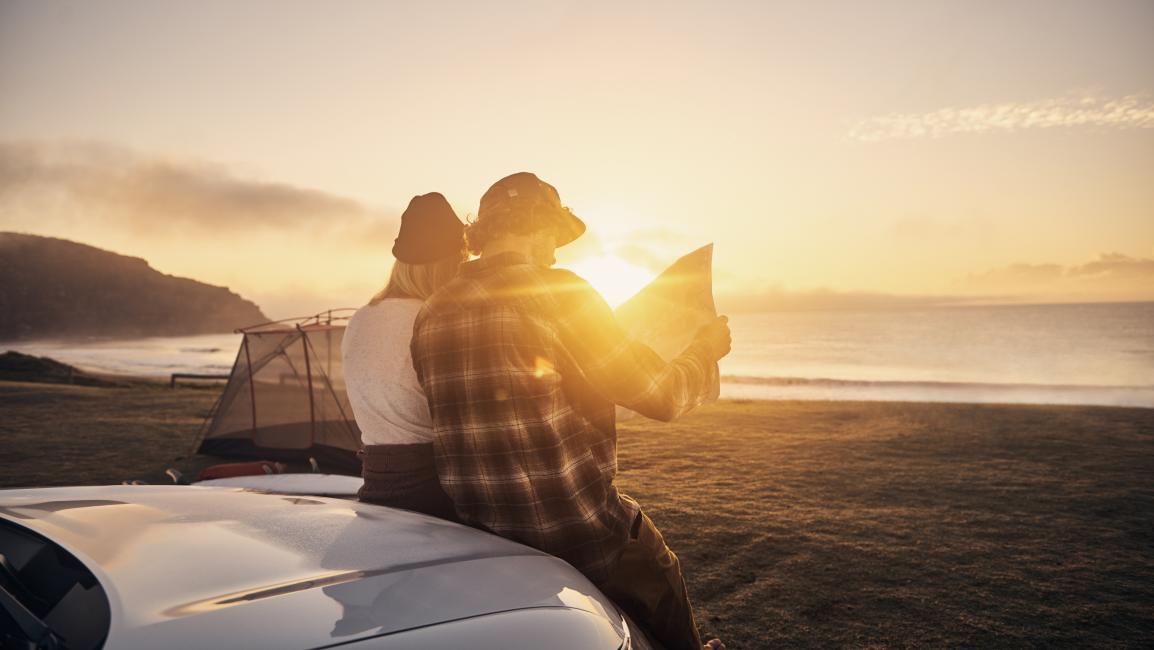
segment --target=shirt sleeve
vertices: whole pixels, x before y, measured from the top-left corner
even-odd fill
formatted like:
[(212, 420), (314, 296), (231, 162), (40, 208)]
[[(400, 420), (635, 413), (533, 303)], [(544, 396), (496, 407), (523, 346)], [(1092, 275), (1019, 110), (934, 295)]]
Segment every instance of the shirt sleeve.
[(667, 362), (649, 347), (630, 338), (616, 320), (610, 307), (592, 286), (575, 274), (557, 270), (558, 331), (561, 341), (591, 385), (607, 399), (651, 418), (666, 421), (674, 420), (706, 400), (709, 381), (717, 372), (716, 361), (706, 343), (696, 340), (674, 359)]

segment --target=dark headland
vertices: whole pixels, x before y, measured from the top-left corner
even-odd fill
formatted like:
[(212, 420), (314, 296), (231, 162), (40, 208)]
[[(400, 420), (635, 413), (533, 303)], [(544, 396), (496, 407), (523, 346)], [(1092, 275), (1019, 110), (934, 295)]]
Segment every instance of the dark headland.
[(129, 338), (152, 336), (181, 336), (224, 332), (268, 320), (256, 305), (226, 288), (164, 274), (152, 268), (144, 260), (61, 239), (0, 231), (0, 340), (88, 337)]

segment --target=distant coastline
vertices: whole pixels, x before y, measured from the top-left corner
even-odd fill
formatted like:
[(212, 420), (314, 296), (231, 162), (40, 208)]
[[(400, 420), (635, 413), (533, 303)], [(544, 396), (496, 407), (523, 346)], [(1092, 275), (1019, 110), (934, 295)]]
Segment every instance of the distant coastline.
[(157, 336), (179, 336), (225, 332), (268, 320), (258, 306), (226, 288), (158, 272), (142, 259), (121, 255), (68, 240), (7, 232), (0, 232), (0, 341), (42, 340), (101, 341)]

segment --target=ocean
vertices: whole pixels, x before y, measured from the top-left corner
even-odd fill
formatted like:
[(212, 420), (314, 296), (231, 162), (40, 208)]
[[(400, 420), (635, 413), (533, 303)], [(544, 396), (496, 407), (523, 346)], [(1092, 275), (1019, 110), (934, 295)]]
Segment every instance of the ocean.
[[(723, 397), (754, 399), (888, 400), (996, 403), (1081, 404), (1154, 408), (1154, 304), (1150, 303), (954, 307), (877, 311), (814, 311), (732, 315), (733, 351), (721, 364)], [(240, 338), (237, 334), (83, 342), (25, 342), (8, 344), (6, 348), (56, 359), (85, 369), (108, 373), (166, 377), (172, 373), (226, 374), (233, 364)]]
[(834, 311), (788, 312), (732, 317), (733, 353), (721, 362), (724, 396), (769, 399), (844, 399), (1112, 405), (1154, 407), (1154, 303), (977, 306), (881, 311)]

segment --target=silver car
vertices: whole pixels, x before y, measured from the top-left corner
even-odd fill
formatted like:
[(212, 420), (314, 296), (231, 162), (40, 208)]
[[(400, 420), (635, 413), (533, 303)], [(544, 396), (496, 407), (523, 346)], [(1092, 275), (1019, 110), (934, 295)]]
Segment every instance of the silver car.
[(540, 648), (580, 650), (651, 647), (621, 612), (582, 575), (562, 560), (482, 531), (414, 513), (339, 498), (276, 494), (226, 487), (134, 485), (3, 490), (0, 499), (0, 647), (169, 649), (174, 648)]

